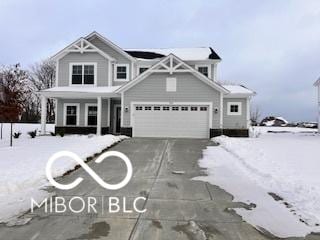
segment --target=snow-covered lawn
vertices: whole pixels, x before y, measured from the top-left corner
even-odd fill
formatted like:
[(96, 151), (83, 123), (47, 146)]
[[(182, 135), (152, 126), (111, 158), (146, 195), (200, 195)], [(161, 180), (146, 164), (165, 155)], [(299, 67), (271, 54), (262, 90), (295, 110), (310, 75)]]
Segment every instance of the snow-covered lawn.
[[(208, 169), (208, 176), (195, 178), (220, 186), (235, 197), (234, 201), (239, 201), (249, 203), (255, 203), (257, 206), (251, 210), (235, 209), (246, 221), (258, 228), (262, 228), (280, 237), (303, 236), (311, 232), (320, 232), (320, 135), (316, 133), (314, 129), (275, 127), (259, 127), (254, 130), (258, 138), (231, 138), (223, 136), (212, 139), (221, 145), (217, 147), (209, 147), (204, 151), (204, 155), (200, 162), (200, 166)], [(267, 133), (271, 130), (278, 133)]]
[[(64, 150), (72, 151), (78, 155), (84, 160), (88, 157), (99, 152), (117, 142), (122, 140), (125, 136), (115, 136), (111, 135), (99, 136), (91, 135), (87, 136), (73, 135), (67, 135), (63, 137), (57, 136), (39, 136), (33, 139), (28, 136), (26, 132), (41, 128), (39, 124), (14, 124), (14, 132), (20, 131), (22, 134), (19, 139), (14, 139), (13, 147), (9, 147), (9, 134), (10, 124), (4, 124), (4, 139), (0, 140), (0, 222), (6, 222), (14, 220), (20, 214), (30, 208), (30, 199), (31, 197), (39, 201), (47, 196), (47, 192), (40, 189), (48, 185), (48, 182), (45, 175), (45, 168), (48, 158), (53, 154), (59, 151)], [(69, 159), (60, 159), (54, 164), (53, 175), (55, 177), (60, 176), (68, 170), (73, 169), (77, 163)], [(48, 125), (48, 131), (53, 130), (54, 125)]]

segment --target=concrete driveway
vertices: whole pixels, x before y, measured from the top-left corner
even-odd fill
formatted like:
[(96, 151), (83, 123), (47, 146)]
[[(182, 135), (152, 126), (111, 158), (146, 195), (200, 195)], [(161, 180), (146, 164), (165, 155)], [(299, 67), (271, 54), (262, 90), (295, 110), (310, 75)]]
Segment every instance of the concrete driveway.
[[(68, 191), (55, 190), (56, 195), (65, 197), (80, 196), (86, 197), (93, 196), (106, 199), (110, 196), (126, 197), (127, 201), (125, 205), (127, 209), (132, 209), (132, 200), (139, 196), (143, 196), (148, 199), (144, 202), (140, 202), (139, 208), (145, 207), (147, 212), (140, 214), (135, 212), (131, 213), (118, 213), (100, 212), (96, 214), (81, 213), (77, 214), (68, 211), (64, 213), (45, 213), (43, 207), (32, 213), (25, 214), (22, 219), (33, 218), (30, 222), (24, 225), (11, 227), (0, 225), (0, 239), (11, 240), (48, 240), (109, 239), (124, 240), (131, 239), (171, 239), (224, 239), (228, 240), (239, 239), (275, 239), (267, 234), (263, 234), (244, 222), (231, 208), (238, 207), (250, 207), (240, 203), (232, 203), (232, 196), (215, 186), (199, 181), (192, 181), (191, 178), (205, 174), (198, 166), (197, 161), (201, 157), (203, 149), (212, 144), (209, 140), (179, 139), (153, 139), (133, 138), (125, 140), (110, 149), (125, 153), (131, 159), (133, 166), (133, 177), (127, 186), (117, 191), (108, 191), (99, 186), (87, 173), (80, 169), (58, 180), (58, 182), (71, 183), (78, 175), (86, 179), (76, 188)], [(116, 159), (109, 159), (99, 164), (92, 161), (88, 164), (97, 174), (110, 183), (116, 183), (124, 176), (125, 172), (124, 164)], [(106, 205), (108, 201), (101, 201), (99, 206)], [(311, 236), (307, 239), (319, 239), (319, 236)], [(177, 174), (173, 171), (184, 171), (184, 174)]]

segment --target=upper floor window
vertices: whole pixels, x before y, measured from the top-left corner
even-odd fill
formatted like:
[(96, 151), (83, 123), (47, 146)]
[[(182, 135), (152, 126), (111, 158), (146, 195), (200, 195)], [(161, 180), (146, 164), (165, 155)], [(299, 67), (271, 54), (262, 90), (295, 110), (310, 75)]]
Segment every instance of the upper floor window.
[(115, 69), (116, 71), (115, 76), (115, 80), (118, 81), (127, 81), (129, 80), (128, 75), (128, 64), (116, 64), (116, 68)]
[(71, 85), (94, 85), (95, 83), (96, 67), (96, 63), (71, 63), (70, 66), (70, 70), (71, 74), (70, 78)]
[(146, 67), (139, 67), (139, 74), (141, 74), (150, 68)]
[(201, 73), (207, 77), (211, 78), (210, 77), (211, 73), (210, 69), (210, 65), (196, 65), (196, 69)]

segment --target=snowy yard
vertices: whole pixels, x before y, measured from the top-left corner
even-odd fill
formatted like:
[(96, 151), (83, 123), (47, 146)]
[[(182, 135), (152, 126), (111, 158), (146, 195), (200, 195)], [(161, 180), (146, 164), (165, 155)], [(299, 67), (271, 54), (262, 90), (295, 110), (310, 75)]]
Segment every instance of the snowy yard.
[[(14, 139), (13, 147), (9, 147), (10, 125), (5, 123), (4, 128), (4, 139), (0, 140), (0, 222), (7, 222), (15, 219), (16, 216), (30, 208), (30, 198), (32, 197), (38, 201), (46, 197), (48, 193), (40, 189), (48, 185), (48, 182), (45, 175), (45, 168), (47, 161), (50, 156), (58, 151), (65, 150), (71, 151), (77, 154), (84, 160), (88, 157), (103, 150), (116, 142), (120, 141), (125, 137), (109, 135), (101, 136), (88, 135), (90, 136), (71, 135), (63, 137), (57, 136), (39, 136), (33, 139), (31, 139), (26, 132), (41, 128), (39, 124), (14, 124), (14, 132), (20, 131), (22, 134), (19, 139)], [(69, 159), (61, 159), (54, 165), (53, 174), (54, 177), (60, 176), (68, 170), (73, 169), (77, 163)], [(48, 131), (53, 130), (54, 126), (47, 124)]]
[[(197, 177), (196, 180), (203, 180), (219, 186), (234, 196), (234, 200), (258, 205), (251, 210), (235, 209), (246, 221), (260, 229), (264, 229), (279, 237), (298, 236), (304, 236), (311, 232), (320, 232), (320, 136), (313, 129), (276, 127), (257, 127), (254, 131), (258, 138), (237, 138), (219, 137), (212, 139), (221, 145), (218, 147), (211, 146), (204, 150), (204, 155), (200, 162), (200, 166), (208, 169), (208, 177)], [(269, 129), (278, 133), (268, 133)]]

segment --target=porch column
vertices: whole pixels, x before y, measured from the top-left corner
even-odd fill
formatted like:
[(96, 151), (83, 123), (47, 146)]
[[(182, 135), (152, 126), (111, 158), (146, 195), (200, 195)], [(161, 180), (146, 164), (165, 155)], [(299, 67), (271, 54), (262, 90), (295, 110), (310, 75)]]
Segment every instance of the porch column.
[(41, 133), (43, 136), (46, 132), (46, 126), (47, 110), (47, 98), (45, 96), (41, 96)]
[(101, 121), (102, 115), (102, 97), (98, 96), (100, 97), (97, 97), (97, 130), (96, 134), (99, 135), (101, 135), (101, 125), (102, 119)]

